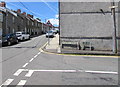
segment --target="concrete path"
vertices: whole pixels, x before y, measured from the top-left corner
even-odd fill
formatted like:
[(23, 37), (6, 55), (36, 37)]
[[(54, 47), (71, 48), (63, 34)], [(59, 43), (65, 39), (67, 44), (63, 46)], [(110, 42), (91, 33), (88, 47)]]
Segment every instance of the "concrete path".
[(54, 38), (51, 39), (49, 44), (46, 45), (45, 49), (46, 51), (58, 53), (59, 51), (59, 35), (57, 33)]

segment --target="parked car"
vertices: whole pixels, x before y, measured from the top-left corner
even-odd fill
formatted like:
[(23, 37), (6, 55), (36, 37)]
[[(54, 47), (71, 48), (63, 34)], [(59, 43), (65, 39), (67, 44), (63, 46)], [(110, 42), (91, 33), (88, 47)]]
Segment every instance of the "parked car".
[(57, 30), (55, 29), (50, 30), (55, 34), (57, 34)]
[(17, 38), (16, 34), (5, 34), (7, 35), (2, 35), (2, 47), (4, 45), (8, 45), (9, 46), (15, 43), (18, 43), (19, 42)]
[(53, 31), (49, 31), (46, 33), (46, 37), (54, 37), (54, 35)]
[(30, 35), (28, 33), (20, 31), (21, 32), (16, 32), (16, 35), (19, 41), (20, 40), (23, 41), (21, 40), (26, 40), (30, 39)]

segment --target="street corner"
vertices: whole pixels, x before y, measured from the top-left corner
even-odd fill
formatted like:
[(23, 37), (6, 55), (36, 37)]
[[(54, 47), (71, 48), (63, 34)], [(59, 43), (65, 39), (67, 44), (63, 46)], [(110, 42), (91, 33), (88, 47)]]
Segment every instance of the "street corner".
[[(59, 45), (58, 47), (57, 45), (57, 49), (46, 49), (46, 46), (48, 46), (48, 42), (46, 42), (40, 49), (39, 47), (39, 51), (43, 53), (56, 55), (60, 55), (64, 56), (62, 55), (67, 56), (78, 56), (91, 57), (104, 58), (120, 58), (120, 56), (116, 55), (117, 56), (112, 55), (114, 56), (110, 55), (97, 55), (93, 54), (95, 55), (91, 54), (83, 54), (85, 55), (78, 53), (80, 54), (70, 53), (62, 53)], [(50, 45), (49, 44), (49, 46), (50, 46)]]

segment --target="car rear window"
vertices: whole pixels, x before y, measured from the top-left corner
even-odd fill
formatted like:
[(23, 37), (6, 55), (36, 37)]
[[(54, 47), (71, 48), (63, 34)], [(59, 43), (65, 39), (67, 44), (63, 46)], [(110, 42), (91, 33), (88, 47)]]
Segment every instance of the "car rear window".
[(20, 33), (15, 33), (18, 34), (22, 34)]
[(52, 33), (52, 31), (47, 32), (50, 33)]
[(22, 34), (27, 34), (24, 32), (22, 32)]

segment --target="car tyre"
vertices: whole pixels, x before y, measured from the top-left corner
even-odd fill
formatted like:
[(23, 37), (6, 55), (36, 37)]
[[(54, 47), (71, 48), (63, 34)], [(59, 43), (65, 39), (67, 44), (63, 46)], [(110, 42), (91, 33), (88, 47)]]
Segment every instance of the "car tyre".
[(25, 40), (24, 36), (22, 39), (23, 40)]
[(28, 39), (29, 41), (30, 39), (30, 35)]

